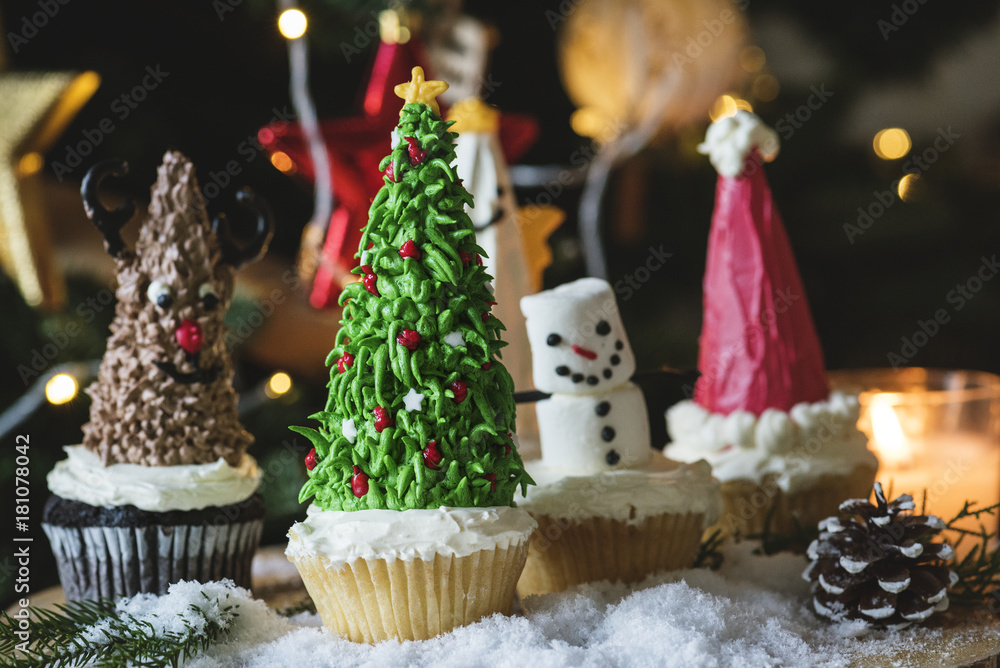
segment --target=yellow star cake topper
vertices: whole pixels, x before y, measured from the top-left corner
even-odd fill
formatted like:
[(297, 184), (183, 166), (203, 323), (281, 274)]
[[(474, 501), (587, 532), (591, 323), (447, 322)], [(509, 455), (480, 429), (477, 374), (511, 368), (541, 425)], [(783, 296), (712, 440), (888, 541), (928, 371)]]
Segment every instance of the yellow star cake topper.
[(427, 105), (436, 114), (440, 116), (440, 110), (436, 97), (446, 91), (450, 87), (446, 82), (434, 80), (426, 81), (422, 67), (417, 66), (412, 69), (410, 82), (396, 85), (394, 89), (395, 94), (404, 100), (406, 104), (413, 103), (421, 103)]

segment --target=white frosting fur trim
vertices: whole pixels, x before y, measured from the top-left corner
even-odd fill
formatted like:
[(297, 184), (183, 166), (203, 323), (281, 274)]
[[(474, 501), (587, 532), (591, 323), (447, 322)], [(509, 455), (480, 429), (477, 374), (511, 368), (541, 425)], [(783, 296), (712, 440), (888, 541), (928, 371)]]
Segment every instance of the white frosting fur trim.
[(777, 133), (763, 123), (759, 117), (754, 114), (740, 109), (734, 116), (722, 118), (711, 124), (706, 133), (705, 141), (697, 147), (699, 152), (709, 156), (711, 162), (720, 175), (735, 178), (744, 170), (746, 158), (755, 147), (766, 162), (776, 157), (780, 149), (780, 144)]
[(673, 441), (663, 452), (667, 457), (680, 461), (695, 461), (704, 458), (712, 465), (714, 476), (723, 481), (742, 479), (760, 482), (769, 474), (777, 474), (777, 483), (785, 492), (798, 489), (825, 474), (846, 475), (860, 465), (876, 468), (877, 460), (867, 447), (867, 438), (856, 426), (860, 409), (856, 396), (834, 391), (826, 401), (796, 404), (789, 412), (768, 409), (758, 417), (746, 411), (735, 411), (727, 416), (710, 413), (692, 400), (683, 401), (666, 411), (667, 427)]
[(223, 506), (241, 502), (253, 495), (260, 483), (262, 472), (253, 457), (246, 453), (238, 467), (231, 466), (222, 458), (211, 464), (166, 466), (147, 466), (125, 463), (104, 466), (99, 457), (81, 445), (64, 447), (67, 459), (58, 462), (47, 478), (49, 490), (61, 497), (99, 507), (133, 505), (145, 511), (158, 512), (196, 510), (212, 506)]
[[(527, 498), (519, 503), (519, 507), (534, 513), (570, 520), (581, 520), (594, 517), (604, 517), (632, 524), (642, 523), (647, 517), (664, 514), (704, 514), (704, 523), (706, 527), (715, 523), (722, 510), (720, 485), (712, 476), (709, 464), (703, 460), (690, 465), (682, 465), (670, 471), (616, 470), (588, 476), (570, 476), (557, 479), (553, 482), (529, 488)], [(537, 468), (529, 468), (534, 478)], [(658, 455), (654, 455), (657, 460), (667, 461)]]
[(463, 557), (480, 551), (519, 545), (528, 540), (538, 525), (525, 510), (504, 506), (473, 508), (451, 508), (394, 510), (326, 511), (312, 505), (308, 508), (306, 519), (293, 525), (288, 532), (289, 540), (285, 555), (321, 557), (328, 566), (335, 568), (359, 559), (372, 560), (431, 560), (436, 555)]

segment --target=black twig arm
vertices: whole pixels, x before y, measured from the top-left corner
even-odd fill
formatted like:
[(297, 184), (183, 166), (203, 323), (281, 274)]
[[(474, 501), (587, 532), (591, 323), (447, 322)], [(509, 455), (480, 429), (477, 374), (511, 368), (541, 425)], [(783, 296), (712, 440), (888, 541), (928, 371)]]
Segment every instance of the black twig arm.
[(107, 251), (113, 257), (120, 258), (125, 246), (121, 236), (121, 230), (135, 213), (134, 202), (126, 201), (113, 210), (104, 208), (99, 199), (98, 192), (102, 182), (107, 176), (122, 177), (128, 173), (128, 163), (119, 159), (110, 159), (98, 163), (89, 169), (82, 182), (81, 193), (86, 213), (104, 237)]
[(237, 269), (256, 261), (265, 253), (274, 233), (274, 224), (273, 217), (269, 208), (263, 200), (259, 200), (250, 188), (244, 188), (236, 194), (239, 204), (256, 216), (256, 229), (254, 237), (242, 249), (237, 245), (233, 238), (227, 217), (223, 213), (213, 220), (213, 228), (219, 244), (221, 255), (221, 262), (232, 266)]

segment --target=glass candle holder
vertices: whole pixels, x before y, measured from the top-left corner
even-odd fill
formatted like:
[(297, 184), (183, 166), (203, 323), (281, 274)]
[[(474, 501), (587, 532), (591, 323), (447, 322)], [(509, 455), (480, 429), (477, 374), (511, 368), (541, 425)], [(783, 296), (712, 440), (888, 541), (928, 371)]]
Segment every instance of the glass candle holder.
[[(869, 447), (880, 459), (877, 479), (894, 497), (907, 492), (913, 496), (919, 510), (926, 493), (926, 511), (948, 521), (958, 515), (967, 500), (981, 507), (1000, 502), (1000, 376), (980, 371), (933, 369), (911, 367), (898, 369), (862, 369), (830, 372), (832, 388), (859, 394), (861, 413), (858, 426), (869, 438)], [(969, 518), (958, 525), (964, 528), (978, 530), (979, 521)], [(983, 516), (981, 522), (995, 528), (997, 519)]]

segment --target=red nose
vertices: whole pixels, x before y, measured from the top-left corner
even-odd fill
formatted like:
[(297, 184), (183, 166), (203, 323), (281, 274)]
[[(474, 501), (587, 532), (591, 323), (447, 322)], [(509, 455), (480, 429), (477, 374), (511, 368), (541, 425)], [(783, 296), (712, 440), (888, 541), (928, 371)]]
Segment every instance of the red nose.
[(194, 354), (200, 351), (204, 344), (203, 332), (200, 326), (194, 321), (189, 319), (185, 319), (179, 325), (175, 333), (178, 343), (183, 350), (190, 354)]
[(572, 347), (573, 352), (589, 360), (595, 360), (598, 354), (590, 350), (582, 347), (578, 345), (574, 344)]

